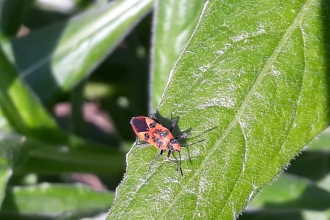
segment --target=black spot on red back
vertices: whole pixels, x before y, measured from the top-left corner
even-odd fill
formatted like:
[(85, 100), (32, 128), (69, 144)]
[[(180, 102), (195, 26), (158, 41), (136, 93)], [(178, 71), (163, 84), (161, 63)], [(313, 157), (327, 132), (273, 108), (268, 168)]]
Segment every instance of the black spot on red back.
[(157, 123), (155, 121), (149, 124), (150, 129), (151, 128), (155, 128), (155, 127)]
[(150, 134), (146, 133), (144, 135), (144, 140), (147, 141), (149, 140), (149, 135)]

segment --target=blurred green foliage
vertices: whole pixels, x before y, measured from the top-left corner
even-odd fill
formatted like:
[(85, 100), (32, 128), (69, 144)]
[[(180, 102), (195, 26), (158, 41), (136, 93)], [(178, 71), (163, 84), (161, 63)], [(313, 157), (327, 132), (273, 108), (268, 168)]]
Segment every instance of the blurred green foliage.
[[(1, 0), (0, 20), (0, 219), (76, 219), (103, 214), (112, 206), (107, 219), (234, 219), (329, 219), (329, 158), (330, 137), (328, 129), (309, 142), (329, 124), (329, 104), (330, 4), (324, 0), (267, 1), (177, 0), (131, 0), (113, 1), (69, 0), (63, 1)], [(129, 123), (132, 116), (145, 115), (156, 110), (161, 122), (167, 123), (172, 112), (180, 125), (173, 131), (189, 130), (193, 139), (205, 138), (207, 142), (182, 151), (184, 178), (180, 177), (171, 164), (159, 161), (151, 171), (147, 165), (157, 152), (155, 148), (133, 148), (125, 158), (135, 139)], [(308, 145), (310, 149), (295, 158), (296, 154)], [(114, 203), (114, 191), (122, 180)], [(187, 163), (190, 153), (192, 164)], [(287, 168), (285, 175), (278, 176)]]

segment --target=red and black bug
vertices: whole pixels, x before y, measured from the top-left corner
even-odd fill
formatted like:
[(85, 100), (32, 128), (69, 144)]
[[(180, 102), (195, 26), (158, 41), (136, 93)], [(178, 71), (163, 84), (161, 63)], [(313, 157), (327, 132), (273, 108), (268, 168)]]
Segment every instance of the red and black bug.
[[(173, 119), (171, 114), (171, 126), (169, 129), (165, 127), (161, 124), (159, 122), (154, 114), (149, 114), (148, 117), (142, 116), (133, 117), (130, 122), (131, 125), (134, 131), (137, 136), (136, 145), (152, 145), (161, 151), (150, 163), (149, 170), (152, 164), (152, 163), (156, 161), (167, 149), (168, 151), (167, 159), (174, 161), (170, 159), (170, 155), (172, 154), (175, 160), (177, 167), (177, 171), (179, 168), (182, 176), (183, 176), (181, 165), (181, 155), (180, 151), (182, 147), (186, 147), (206, 140), (201, 140), (188, 145), (184, 146), (179, 143), (178, 139), (187, 138), (188, 134), (185, 132), (178, 136), (174, 137), (172, 133), (173, 128), (176, 126), (176, 120)], [(178, 152), (179, 156), (179, 162), (173, 152)], [(142, 140), (142, 144), (140, 141), (138, 140)]]

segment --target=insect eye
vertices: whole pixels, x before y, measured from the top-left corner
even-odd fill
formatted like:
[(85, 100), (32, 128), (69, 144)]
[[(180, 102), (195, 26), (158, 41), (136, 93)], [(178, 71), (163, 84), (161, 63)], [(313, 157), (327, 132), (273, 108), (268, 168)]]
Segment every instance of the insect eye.
[(156, 126), (156, 122), (153, 122), (149, 124), (150, 129), (151, 128), (154, 128)]
[(148, 141), (149, 139), (149, 134), (147, 133), (145, 133), (144, 136), (145, 141)]

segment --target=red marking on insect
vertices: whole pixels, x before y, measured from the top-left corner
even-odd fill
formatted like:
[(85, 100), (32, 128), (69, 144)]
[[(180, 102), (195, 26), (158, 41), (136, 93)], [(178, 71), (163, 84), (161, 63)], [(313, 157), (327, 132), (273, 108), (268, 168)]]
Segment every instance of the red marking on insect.
[[(182, 147), (186, 147), (206, 140), (201, 140), (185, 146), (181, 145), (178, 140), (179, 139), (188, 137), (188, 134), (185, 132), (178, 136), (174, 137), (172, 133), (173, 128), (176, 126), (176, 120), (173, 119), (171, 114), (171, 126), (169, 129), (160, 124), (154, 114), (149, 114), (148, 117), (142, 116), (133, 117), (130, 122), (131, 125), (137, 137), (136, 141), (136, 145), (152, 145), (161, 151), (150, 163), (149, 170), (152, 164), (152, 163), (156, 161), (167, 149), (168, 151), (167, 159), (174, 161), (169, 158), (171, 153), (175, 159), (174, 162), (176, 162), (177, 170), (180, 169), (181, 175), (183, 176), (181, 165), (181, 155), (180, 151)], [(178, 152), (180, 161), (175, 157), (174, 152)], [(139, 142), (139, 139), (144, 142)]]

